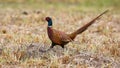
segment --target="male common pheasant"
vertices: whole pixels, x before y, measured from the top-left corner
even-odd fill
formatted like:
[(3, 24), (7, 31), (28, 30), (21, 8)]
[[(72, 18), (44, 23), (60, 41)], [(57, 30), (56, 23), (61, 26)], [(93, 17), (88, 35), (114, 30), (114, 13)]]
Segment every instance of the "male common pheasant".
[(47, 17), (45, 18), (48, 23), (47, 32), (48, 32), (48, 36), (52, 43), (49, 49), (47, 50), (49, 50), (55, 46), (55, 45), (59, 45), (63, 48), (65, 47), (63, 46), (70, 42), (74, 40), (76, 36), (86, 30), (89, 26), (95, 22), (95, 20), (96, 20), (101, 16), (107, 12), (109, 11), (107, 10), (105, 11), (99, 15), (91, 21), (83, 26), (77, 30), (70, 34), (67, 34), (61, 31), (59, 31), (55, 29), (52, 28), (52, 19), (49, 17)]

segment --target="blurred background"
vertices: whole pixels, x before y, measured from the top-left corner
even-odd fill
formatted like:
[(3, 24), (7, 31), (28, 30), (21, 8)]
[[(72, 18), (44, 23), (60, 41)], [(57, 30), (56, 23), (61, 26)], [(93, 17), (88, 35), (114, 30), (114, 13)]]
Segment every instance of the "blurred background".
[[(0, 0), (0, 68), (52, 68), (120, 68), (120, 0)], [(106, 14), (104, 15), (98, 20), (89, 28), (83, 33), (76, 37), (75, 42), (69, 44), (65, 46), (65, 51), (57, 45), (52, 51), (44, 53), (40, 52), (39, 53), (39, 49), (47, 50), (50, 46), (51, 42), (48, 37), (47, 32), (47, 22), (45, 21), (45, 17), (48, 16), (52, 17), (54, 23), (53, 26), (54, 28), (67, 33), (71, 33), (85, 24), (107, 9), (111, 10)], [(39, 67), (39, 66), (43, 66), (44, 67)]]
[(84, 11), (90, 10), (88, 11), (95, 10), (100, 10), (104, 8), (109, 9), (116, 10), (120, 10), (119, 7), (120, 9), (120, 3), (119, 5), (120, 1), (120, 0), (0, 0), (0, 8), (4, 9), (4, 8), (8, 7), (6, 8), (15, 8), (19, 9), (17, 8), (22, 9), (30, 8), (34, 9), (32, 8), (36, 9), (41, 8), (45, 9), (50, 8), (55, 8), (59, 9), (66, 8), (66, 9), (70, 8), (72, 10), (76, 10), (80, 11), (79, 10), (83, 11), (86, 10)]

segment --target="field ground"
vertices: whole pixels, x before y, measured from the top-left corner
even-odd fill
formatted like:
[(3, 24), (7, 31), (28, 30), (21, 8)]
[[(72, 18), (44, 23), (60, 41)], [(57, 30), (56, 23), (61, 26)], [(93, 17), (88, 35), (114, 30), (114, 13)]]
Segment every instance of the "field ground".
[[(38, 4), (40, 3), (33, 4), (29, 3), (29, 4), (10, 3), (2, 2), (4, 3), (0, 3), (0, 67), (5, 68), (49, 68), (47, 67), (54, 68), (119, 68), (120, 66), (120, 13), (118, 7), (111, 6), (109, 7), (107, 6), (103, 7), (105, 6), (100, 7), (100, 6), (92, 7), (81, 5), (83, 6), (79, 5), (72, 4), (72, 5), (68, 4), (64, 4), (58, 3), (59, 4), (53, 3), (51, 4), (47, 3), (47, 4), (43, 2), (44, 3)], [(47, 22), (43, 19), (47, 16), (49, 16), (53, 18), (53, 27), (56, 29), (63, 31), (67, 33), (70, 33), (79, 28), (83, 25), (91, 20), (106, 9), (109, 9), (110, 11), (99, 19), (83, 33), (76, 37), (75, 41), (70, 43), (65, 46), (65, 49), (63, 49), (59, 46), (55, 46), (53, 49), (48, 52), (43, 53), (41, 50), (47, 50), (50, 46), (51, 43), (47, 35)]]

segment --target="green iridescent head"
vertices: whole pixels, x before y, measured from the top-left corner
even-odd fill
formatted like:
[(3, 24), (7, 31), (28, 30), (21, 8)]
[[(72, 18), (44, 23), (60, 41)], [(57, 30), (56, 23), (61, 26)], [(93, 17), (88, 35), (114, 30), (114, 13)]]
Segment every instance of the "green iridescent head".
[(52, 26), (52, 19), (50, 17), (46, 17), (46, 21), (48, 22), (48, 26)]

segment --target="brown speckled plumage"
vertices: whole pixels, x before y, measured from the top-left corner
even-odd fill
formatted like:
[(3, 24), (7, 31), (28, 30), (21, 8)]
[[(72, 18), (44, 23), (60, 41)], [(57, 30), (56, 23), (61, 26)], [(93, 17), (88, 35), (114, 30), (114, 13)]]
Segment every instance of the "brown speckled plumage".
[[(52, 43), (50, 49), (54, 47), (55, 45), (59, 45), (63, 48), (65, 47), (63, 46), (70, 42), (74, 40), (77, 35), (85, 31), (90, 25), (94, 23), (95, 19), (96, 20), (101, 16), (107, 12), (109, 11), (107, 10), (105, 11), (91, 21), (83, 26), (83, 27), (80, 28), (74, 32), (70, 34), (67, 34), (65, 33), (52, 28), (52, 19), (50, 17), (46, 17), (46, 19), (48, 22), (47, 33), (48, 31), (48, 36), (50, 39)], [(48, 48), (48, 50), (49, 50), (49, 49)]]

